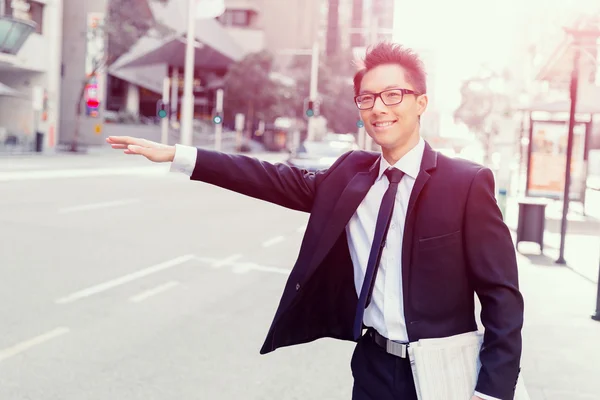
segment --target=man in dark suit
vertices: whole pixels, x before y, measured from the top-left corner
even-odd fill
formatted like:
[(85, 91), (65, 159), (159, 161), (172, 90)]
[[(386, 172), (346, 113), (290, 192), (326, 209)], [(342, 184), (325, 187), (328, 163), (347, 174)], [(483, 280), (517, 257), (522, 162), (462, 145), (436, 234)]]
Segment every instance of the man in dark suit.
[(131, 137), (111, 137), (106, 141), (129, 154), (140, 154), (155, 162), (172, 162), (172, 170), (189, 174), (192, 180), (204, 182), (293, 209), (311, 213), (298, 259), (291, 272), (261, 353), (326, 337), (358, 342), (350, 363), (354, 379), (353, 400), (417, 399), (405, 344), (424, 338), (444, 337), (477, 330), (474, 295), (478, 295), (482, 306), (481, 319), (486, 331), (480, 355), (481, 367), (473, 399), (512, 399), (519, 371), (523, 317), (523, 300), (518, 287), (518, 275), (514, 245), (495, 200), (494, 179), (489, 169), (468, 161), (449, 158), (433, 150), (420, 136), (420, 119), (428, 104), (423, 64), (414, 53), (397, 45), (380, 44), (369, 51), (364, 61), (365, 65), (354, 77), (355, 102), (369, 135), (382, 149), (382, 154), (355, 150), (344, 154), (327, 170), (312, 173), (282, 164), (272, 164), (242, 155), (234, 155), (182, 146), (167, 146)]

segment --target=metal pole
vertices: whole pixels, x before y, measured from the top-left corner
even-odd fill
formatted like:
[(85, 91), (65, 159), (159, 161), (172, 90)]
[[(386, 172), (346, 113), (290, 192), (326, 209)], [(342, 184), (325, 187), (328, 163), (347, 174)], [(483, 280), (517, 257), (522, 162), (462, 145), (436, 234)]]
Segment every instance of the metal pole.
[(559, 255), (558, 259), (556, 261), (557, 264), (566, 264), (564, 253), (567, 225), (567, 218), (570, 199), (571, 167), (572, 152), (575, 120), (575, 113), (576, 109), (578, 88), (579, 68), (580, 50), (578, 41), (576, 36), (575, 41), (575, 51), (573, 68), (572, 73), (570, 89), (571, 101), (566, 157), (565, 175), (563, 201), (563, 210), (561, 224), (561, 235)]
[(597, 295), (596, 306), (596, 310), (594, 315), (592, 315), (592, 319), (596, 321), (600, 321), (600, 264), (599, 266), (599, 273), (597, 289)]
[[(222, 133), (222, 121), (216, 124), (215, 129), (215, 151), (221, 151)], [(217, 89), (216, 94), (216, 110), (217, 114), (222, 114), (223, 108), (223, 89)]]
[(185, 67), (184, 72), (184, 92), (182, 102), (181, 135), (181, 144), (191, 146), (193, 133), (193, 118), (194, 102), (193, 89), (195, 57), (195, 14), (194, 10), (195, 0), (188, 0), (188, 21), (186, 41)]
[(362, 126), (358, 128), (358, 145), (359, 149), (364, 150), (365, 150), (365, 130), (364, 126)]
[[(168, 144), (169, 122), (169, 115), (161, 119), (161, 143), (166, 145)], [(167, 75), (163, 80), (163, 84), (162, 103), (166, 106), (167, 110), (170, 110), (169, 103), (170, 80)]]
[(170, 114), (171, 126), (175, 126), (175, 124), (178, 120), (177, 116), (178, 106), (179, 76), (179, 68), (175, 66), (172, 70), (172, 77), (170, 110)]
[(531, 176), (532, 157), (533, 135), (534, 123), (532, 111), (529, 111), (529, 121), (528, 142), (527, 147), (526, 172), (525, 195), (525, 197), (529, 197), (529, 192)]
[[(317, 100), (318, 94), (318, 79), (319, 57), (319, 46), (317, 41), (315, 41), (312, 48), (311, 67), (310, 84), (309, 99), (314, 102)], [(314, 117), (309, 117), (307, 127), (307, 140), (312, 141), (315, 135), (315, 123)]]

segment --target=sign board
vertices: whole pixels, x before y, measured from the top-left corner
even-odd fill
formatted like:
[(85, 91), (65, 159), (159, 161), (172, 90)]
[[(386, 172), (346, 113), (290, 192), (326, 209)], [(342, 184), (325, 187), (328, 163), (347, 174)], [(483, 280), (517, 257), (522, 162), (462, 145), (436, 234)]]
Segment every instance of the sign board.
[[(532, 139), (530, 144), (531, 148), (531, 161), (529, 169), (529, 183), (527, 189), (527, 195), (560, 199), (563, 195), (566, 164), (566, 154), (568, 130), (568, 124), (534, 121)], [(584, 158), (585, 132), (585, 124), (575, 124), (574, 131), (571, 172), (570, 199), (575, 200), (580, 200), (585, 177)]]
[(104, 24), (105, 18), (103, 13), (88, 13), (87, 18), (85, 66), (86, 77), (90, 77), (85, 89), (86, 105), (86, 115), (92, 117), (98, 117), (100, 105), (104, 95), (103, 91), (104, 87), (104, 72), (97, 67), (102, 65), (105, 54), (105, 47)]
[(245, 115), (241, 113), (237, 113), (235, 117), (235, 130), (239, 132), (244, 130), (245, 116)]

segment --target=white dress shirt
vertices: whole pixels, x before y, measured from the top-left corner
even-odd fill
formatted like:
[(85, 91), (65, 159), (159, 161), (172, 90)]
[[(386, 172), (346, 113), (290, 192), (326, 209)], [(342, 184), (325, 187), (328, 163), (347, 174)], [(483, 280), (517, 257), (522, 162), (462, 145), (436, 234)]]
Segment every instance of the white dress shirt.
[[(405, 174), (399, 184), (389, 228), (376, 277), (371, 301), (364, 314), (364, 324), (374, 328), (383, 336), (391, 340), (402, 342), (408, 342), (408, 337), (404, 315), (402, 284), (402, 266), (401, 261), (403, 234), (407, 209), (411, 193), (419, 171), (424, 150), (424, 140), (421, 138), (417, 145), (392, 166)], [(363, 283), (376, 226), (377, 217), (383, 196), (389, 186), (389, 182), (384, 173), (389, 167), (393, 167), (381, 156), (378, 177), (359, 206), (346, 227), (350, 253), (354, 267), (354, 277), (356, 290), (359, 296)]]
[[(393, 165), (405, 174), (399, 184), (390, 225), (377, 274), (370, 304), (365, 311), (363, 319), (365, 325), (375, 328), (383, 337), (400, 342), (409, 342), (404, 315), (402, 284), (402, 268), (401, 259), (403, 235), (407, 208), (414, 184), (419, 173), (425, 145), (424, 139), (420, 138), (418, 144)], [(381, 156), (378, 177), (359, 206), (346, 227), (349, 249), (354, 268), (354, 280), (358, 297), (362, 287), (375, 230), (377, 218), (383, 196), (390, 183), (384, 173), (391, 165)], [(194, 147), (176, 145), (175, 157), (170, 170), (191, 175), (195, 167), (197, 152)], [(475, 392), (475, 394), (485, 400), (501, 400), (491, 397)]]

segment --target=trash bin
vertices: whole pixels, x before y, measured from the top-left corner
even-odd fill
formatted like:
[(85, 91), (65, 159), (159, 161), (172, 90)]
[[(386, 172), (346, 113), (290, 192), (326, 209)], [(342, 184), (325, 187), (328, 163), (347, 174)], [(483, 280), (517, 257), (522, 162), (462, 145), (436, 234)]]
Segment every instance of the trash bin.
[(516, 245), (517, 249), (520, 242), (532, 242), (537, 243), (540, 247), (540, 252), (543, 253), (544, 241), (545, 219), (545, 213), (546, 207), (549, 203), (548, 199), (524, 198), (519, 201), (518, 225), (516, 235)]
[(35, 150), (37, 152), (42, 152), (43, 150), (43, 145), (44, 135), (43, 133), (38, 131), (37, 133), (36, 131)]

